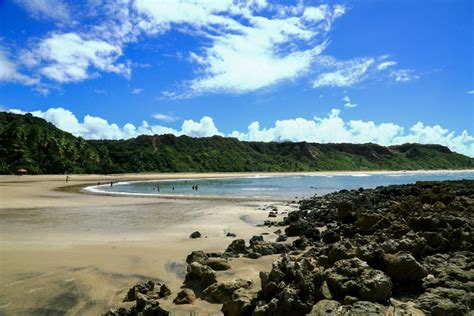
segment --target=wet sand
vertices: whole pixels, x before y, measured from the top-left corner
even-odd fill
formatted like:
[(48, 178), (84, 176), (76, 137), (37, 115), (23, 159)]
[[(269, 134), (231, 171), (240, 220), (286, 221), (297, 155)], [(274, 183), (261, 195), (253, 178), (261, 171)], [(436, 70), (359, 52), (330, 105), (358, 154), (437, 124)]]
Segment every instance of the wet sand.
[[(77, 193), (77, 189), (67, 190), (64, 176), (0, 176), (0, 315), (98, 315), (120, 304), (127, 290), (138, 281), (154, 280), (165, 282), (175, 294), (182, 284), (185, 273), (185, 258), (192, 250), (223, 251), (232, 240), (225, 234), (230, 231), (245, 239), (266, 232), (269, 239), (277, 238), (270, 229), (255, 226), (267, 218), (269, 212), (258, 209), (271, 203), (264, 201), (194, 200), (91, 195)], [(219, 280), (241, 277), (253, 279), (258, 287), (258, 271), (271, 269), (272, 256), (256, 260), (242, 258), (231, 260), (232, 270), (218, 272)], [(174, 294), (162, 304), (177, 315), (206, 315), (219, 313), (220, 304), (211, 304), (200, 300), (193, 306), (173, 306)], [(67, 186), (84, 185), (101, 181), (161, 178), (156, 175), (131, 175), (127, 176), (72, 176)], [(189, 235), (196, 230), (200, 231), (206, 237), (190, 240)], [(164, 176), (168, 178), (183, 178), (182, 174)], [(278, 203), (281, 210), (289, 208), (282, 203)]]

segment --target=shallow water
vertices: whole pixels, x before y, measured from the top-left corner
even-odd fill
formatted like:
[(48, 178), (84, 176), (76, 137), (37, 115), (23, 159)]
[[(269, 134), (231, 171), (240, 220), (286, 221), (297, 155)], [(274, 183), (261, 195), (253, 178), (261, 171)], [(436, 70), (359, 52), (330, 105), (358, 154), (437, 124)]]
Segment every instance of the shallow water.
[[(95, 192), (135, 195), (172, 195), (195, 196), (207, 196), (253, 198), (284, 199), (298, 199), (310, 197), (316, 194), (321, 195), (344, 189), (372, 188), (385, 185), (414, 183), (420, 181), (474, 179), (474, 170), (465, 172), (438, 172), (412, 173), (408, 172), (380, 174), (364, 174), (360, 173), (349, 175), (309, 175), (287, 176), (263, 176), (210, 179), (190, 179), (157, 181), (119, 182), (110, 187), (110, 183), (98, 186), (87, 187), (87, 190)], [(192, 186), (198, 186), (198, 190), (193, 190)]]

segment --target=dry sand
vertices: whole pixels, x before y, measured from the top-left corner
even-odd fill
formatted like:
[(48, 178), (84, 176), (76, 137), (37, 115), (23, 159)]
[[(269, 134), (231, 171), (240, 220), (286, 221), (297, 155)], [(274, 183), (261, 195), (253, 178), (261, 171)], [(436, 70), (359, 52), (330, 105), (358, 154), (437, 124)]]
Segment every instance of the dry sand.
[[(154, 197), (107, 196), (79, 193), (76, 186), (108, 181), (243, 176), (256, 175), (251, 173), (222, 174), (136, 174), (101, 176), (97, 175), (73, 175), (66, 187), (65, 176), (0, 176), (0, 315), (97, 315), (119, 305), (127, 290), (138, 281), (159, 280), (169, 285), (174, 294), (180, 289), (185, 272), (184, 258), (193, 250), (223, 251), (232, 239), (225, 236), (228, 231), (236, 233), (238, 237), (247, 239), (254, 235), (270, 233), (264, 237), (271, 240), (277, 237), (273, 233), (274, 229), (255, 226), (267, 218), (268, 212), (260, 210), (263, 206), (275, 205), (281, 210), (292, 208), (281, 202), (207, 199), (203, 200), (168, 199)], [(258, 271), (270, 269), (275, 256), (269, 256), (256, 260), (242, 258), (231, 260), (232, 270), (217, 273), (220, 280), (238, 277), (251, 278), (259, 286)], [(200, 301), (194, 306), (172, 306), (173, 295), (162, 303), (177, 315), (201, 315), (218, 314), (221, 305)], [(189, 234), (197, 229), (208, 238), (190, 239)], [(324, 172), (319, 175), (348, 174), (345, 172)]]

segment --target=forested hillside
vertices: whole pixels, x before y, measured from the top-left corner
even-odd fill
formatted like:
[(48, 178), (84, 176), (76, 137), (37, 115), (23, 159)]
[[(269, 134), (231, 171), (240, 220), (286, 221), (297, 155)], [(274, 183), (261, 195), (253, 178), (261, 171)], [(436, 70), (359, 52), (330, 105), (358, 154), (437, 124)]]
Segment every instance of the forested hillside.
[(34, 117), (30, 114), (22, 115), (0, 112), (0, 173), (5, 174), (13, 173), (19, 168), (26, 168), (30, 174), (95, 173), (162, 172), (201, 172), (278, 171), (356, 170), (449, 169), (474, 169), (474, 159), (451, 151), (447, 147), (436, 145), (407, 144), (387, 147), (374, 144), (319, 144), (303, 142), (244, 142), (236, 139), (217, 136), (204, 138), (178, 137), (173, 135), (147, 136), (143, 135), (133, 139), (123, 140), (85, 140), (63, 131), (42, 119)]

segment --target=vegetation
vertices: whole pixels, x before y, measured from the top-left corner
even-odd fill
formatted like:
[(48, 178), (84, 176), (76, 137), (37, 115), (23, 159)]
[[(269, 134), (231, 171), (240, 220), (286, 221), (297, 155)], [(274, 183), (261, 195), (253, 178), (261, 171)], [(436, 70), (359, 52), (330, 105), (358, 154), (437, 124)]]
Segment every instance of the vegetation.
[(474, 159), (451, 151), (447, 147), (436, 145), (407, 144), (387, 147), (374, 144), (319, 144), (303, 142), (243, 142), (233, 138), (226, 138), (217, 136), (205, 138), (177, 137), (173, 135), (149, 136), (143, 135), (133, 139), (123, 140), (85, 140), (63, 131), (42, 119), (34, 117), (30, 114), (22, 115), (0, 112), (0, 174), (12, 174), (19, 168), (26, 168), (30, 174), (94, 173), (163, 172), (213, 172), (269, 171), (363, 170), (442, 169), (474, 169)]

